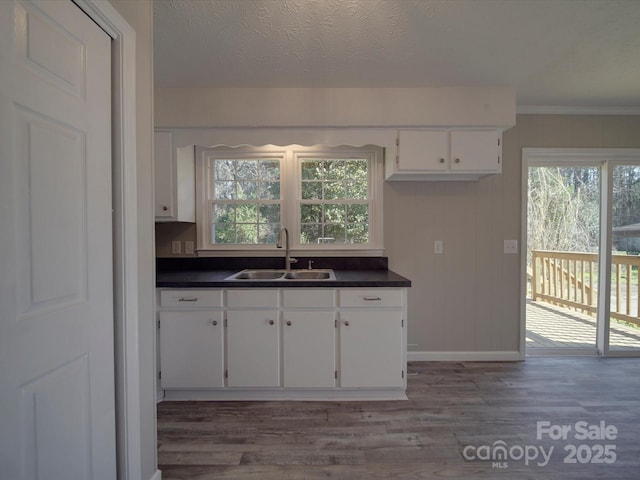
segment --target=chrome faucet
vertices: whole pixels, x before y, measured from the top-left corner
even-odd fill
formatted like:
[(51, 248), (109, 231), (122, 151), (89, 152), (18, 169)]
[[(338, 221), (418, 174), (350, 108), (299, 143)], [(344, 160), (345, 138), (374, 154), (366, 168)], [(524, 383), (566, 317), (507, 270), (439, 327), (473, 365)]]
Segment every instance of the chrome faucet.
[(285, 270), (291, 270), (291, 263), (297, 263), (298, 259), (290, 257), (290, 251), (289, 234), (287, 228), (282, 228), (280, 231), (276, 248), (283, 248), (283, 238), (284, 236), (285, 254)]

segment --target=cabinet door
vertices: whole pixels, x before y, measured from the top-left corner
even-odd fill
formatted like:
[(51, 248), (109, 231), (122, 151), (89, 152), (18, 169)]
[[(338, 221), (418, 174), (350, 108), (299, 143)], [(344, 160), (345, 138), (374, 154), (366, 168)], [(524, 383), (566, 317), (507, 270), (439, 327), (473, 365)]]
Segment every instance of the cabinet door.
[(193, 311), (175, 312), (160, 312), (160, 356), (161, 384), (162, 388), (191, 388), (222, 387), (224, 383), (223, 325), (221, 312)]
[(485, 171), (492, 172), (499, 172), (501, 169), (501, 157), (500, 134), (496, 129), (489, 131), (451, 131), (451, 170), (481, 172)]
[(379, 387), (403, 387), (403, 373), (402, 316), (400, 311), (353, 310), (355, 311), (340, 311), (340, 387)]
[(397, 171), (413, 171), (422, 172), (435, 171), (435, 172), (448, 170), (449, 158), (449, 154), (448, 133), (445, 131), (433, 130), (399, 130), (398, 160)]
[(172, 154), (172, 136), (171, 132), (163, 131), (158, 131), (154, 133), (154, 140), (155, 198), (155, 215), (157, 219), (170, 219), (174, 218), (176, 214), (175, 210), (176, 206), (175, 194), (176, 190), (175, 185), (175, 181), (174, 164)]
[(313, 311), (301, 312), (294, 312), (284, 311), (283, 316), (283, 386), (291, 388), (326, 387), (335, 387), (335, 329), (334, 313)]
[(232, 387), (279, 387), (280, 360), (279, 343), (279, 315), (277, 310), (266, 310), (264, 311), (227, 311), (227, 365), (228, 375), (227, 386)]

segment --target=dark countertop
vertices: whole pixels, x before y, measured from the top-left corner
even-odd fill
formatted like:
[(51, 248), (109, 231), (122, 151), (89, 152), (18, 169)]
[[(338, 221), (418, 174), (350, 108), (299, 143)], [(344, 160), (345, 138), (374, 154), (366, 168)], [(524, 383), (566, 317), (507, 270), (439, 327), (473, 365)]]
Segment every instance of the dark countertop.
[(156, 278), (156, 286), (167, 288), (295, 288), (324, 287), (328, 288), (339, 287), (411, 287), (411, 281), (404, 277), (390, 270), (334, 270), (336, 280), (224, 280), (228, 277), (243, 269), (235, 269), (233, 270), (191, 270), (177, 271), (177, 270), (158, 272)]
[(225, 280), (230, 276), (245, 269), (281, 269), (283, 262), (282, 257), (219, 257), (199, 258), (177, 257), (175, 258), (157, 258), (156, 263), (156, 286), (162, 288), (292, 288), (325, 287), (329, 288), (340, 287), (411, 287), (410, 280), (388, 269), (388, 259), (384, 257), (301, 257), (296, 265), (305, 266), (311, 261), (314, 269), (333, 269), (337, 280)]

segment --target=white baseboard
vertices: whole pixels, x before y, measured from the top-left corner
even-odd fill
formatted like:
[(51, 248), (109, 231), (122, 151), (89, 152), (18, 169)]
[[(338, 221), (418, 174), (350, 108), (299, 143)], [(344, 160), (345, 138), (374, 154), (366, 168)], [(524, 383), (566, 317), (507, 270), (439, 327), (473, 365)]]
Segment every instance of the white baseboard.
[(161, 470), (156, 470), (156, 471), (149, 480), (161, 480), (162, 478)]
[(507, 361), (520, 361), (525, 359), (518, 351), (409, 351), (407, 354), (407, 361), (465, 361), (469, 362), (473, 361), (484, 362)]

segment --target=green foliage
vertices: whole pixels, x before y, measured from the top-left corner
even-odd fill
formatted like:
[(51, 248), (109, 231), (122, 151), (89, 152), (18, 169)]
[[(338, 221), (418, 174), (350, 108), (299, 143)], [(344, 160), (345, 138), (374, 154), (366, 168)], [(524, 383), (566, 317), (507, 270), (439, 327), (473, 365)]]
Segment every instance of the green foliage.
[(301, 192), (302, 202), (300, 211), (301, 233), (301, 243), (368, 243), (368, 188), (367, 161), (359, 159), (303, 159), (301, 166), (301, 175), (302, 179)]

